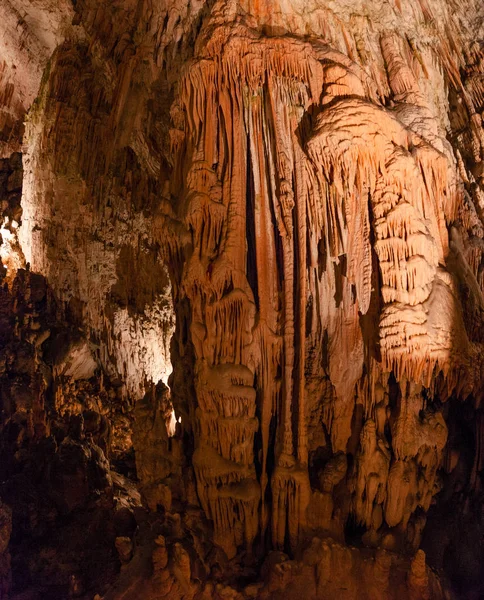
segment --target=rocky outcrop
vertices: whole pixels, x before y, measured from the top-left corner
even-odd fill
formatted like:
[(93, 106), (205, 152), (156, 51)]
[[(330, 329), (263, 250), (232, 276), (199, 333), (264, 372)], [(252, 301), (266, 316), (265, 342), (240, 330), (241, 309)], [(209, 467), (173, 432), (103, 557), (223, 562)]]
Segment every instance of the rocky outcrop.
[(447, 571), (456, 592), (479, 595), (482, 585), (477, 566), (464, 578), (454, 558), (471, 554), (471, 521), (481, 533), (484, 465), (482, 427), (484, 176), (483, 13), (479, 1), (466, 6), (439, 0), (355, 3), (290, 0), (146, 2), (81, 0), (55, 6), (8, 1), (2, 30), (10, 48), (0, 74), (1, 137), (0, 192), (2, 203), (3, 320), (6, 348), (2, 390), (3, 428), (2, 447), (13, 475), (19, 470), (18, 457), (54, 436), (56, 444), (47, 459), (56, 509), (70, 514), (87, 506), (94, 495), (109, 499), (114, 484), (108, 461), (136, 479), (147, 511), (136, 510), (137, 535), (116, 535), (111, 547), (123, 566), (115, 583), (90, 589), (111, 598), (242, 598), (315, 597), (388, 598), (444, 598), (449, 585), (426, 565)]

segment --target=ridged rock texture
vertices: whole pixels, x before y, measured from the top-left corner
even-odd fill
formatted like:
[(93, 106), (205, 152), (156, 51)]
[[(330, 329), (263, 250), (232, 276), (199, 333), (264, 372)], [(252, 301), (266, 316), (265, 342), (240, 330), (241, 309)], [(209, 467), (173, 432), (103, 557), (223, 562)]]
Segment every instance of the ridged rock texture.
[(484, 6), (482, 0), (175, 0), (2, 0), (0, 7), (0, 463), (0, 598), (171, 599), (480, 599), (484, 593), (484, 203)]

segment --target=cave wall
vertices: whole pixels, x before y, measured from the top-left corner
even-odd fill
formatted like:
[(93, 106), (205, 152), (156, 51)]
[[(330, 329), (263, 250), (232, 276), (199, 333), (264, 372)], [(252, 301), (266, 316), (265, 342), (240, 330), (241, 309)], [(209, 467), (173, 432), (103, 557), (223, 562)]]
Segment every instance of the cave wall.
[(68, 29), (74, 13), (72, 4), (66, 0), (15, 1), (5, 0), (0, 8), (0, 18), (2, 22), (2, 35), (0, 39), (0, 84), (1, 88), (0, 105), (0, 158), (7, 158), (13, 150), (18, 151), (21, 147), (25, 115), (38, 93), (40, 82), (46, 65), (54, 49), (62, 40), (66, 29)]
[[(98, 374), (121, 403), (137, 403), (134, 445), (149, 507), (197, 504), (213, 530), (209, 535), (230, 561), (244, 554), (258, 561), (270, 551), (284, 552), (298, 560), (272, 564), (267, 594), (290, 587), (296, 595), (305, 581), (316, 597), (329, 597), (344, 585), (345, 572), (366, 573), (363, 584), (354, 583), (351, 593), (376, 598), (370, 579), (382, 576), (384, 594), (443, 595), (440, 585), (425, 564), (424, 548), (433, 567), (446, 569), (457, 587), (478, 589), (482, 545), (465, 533), (482, 527), (482, 359), (484, 162), (483, 21), (482, 4), (430, 1), (353, 3), (282, 1), (152, 2), (79, 0), (49, 20), (52, 31), (26, 94), (7, 59), (0, 103), (17, 119), (6, 125), (2, 156), (18, 149), (23, 126), (21, 215), (12, 212), (11, 189), (5, 188), (3, 252), (10, 287), (18, 268), (42, 274), (56, 299), (55, 318), (80, 332), (64, 357), (53, 360), (59, 373), (56, 410), (69, 411), (73, 362), (91, 365), (81, 380)], [(162, 426), (172, 410), (152, 389), (160, 380), (170, 385), (176, 420), (176, 440), (170, 441)], [(8, 32), (24, 62), (34, 20), (25, 3), (24, 34)], [(373, 549), (369, 563), (346, 546)], [(415, 557), (405, 567), (384, 553)], [(151, 438), (144, 437), (142, 422), (153, 428)], [(12, 112), (15, 93), (25, 102)], [(441, 525), (452, 516), (452, 535)], [(347, 565), (338, 576), (335, 562)]]
[(39, 96), (30, 112), (24, 138), (25, 150), (23, 157), (25, 176), (23, 185), (21, 243), (25, 258), (33, 270), (46, 276), (53, 286), (66, 315), (74, 324), (83, 328), (98, 348), (96, 358), (112, 379), (118, 378), (127, 396), (137, 400), (143, 396), (148, 384), (162, 379), (166, 382), (171, 371), (169, 346), (174, 324), (169, 277), (153, 243), (149, 215), (154, 212), (156, 203), (156, 165), (148, 169), (146, 162), (149, 151), (143, 137), (139, 143), (146, 154), (137, 153), (128, 143), (131, 130), (146, 117), (149, 93), (142, 91), (143, 71), (134, 76), (133, 42), (122, 39), (117, 44), (112, 57), (107, 53), (113, 49), (99, 44), (94, 51), (89, 48), (88, 23), (57, 48), (49, 63)]

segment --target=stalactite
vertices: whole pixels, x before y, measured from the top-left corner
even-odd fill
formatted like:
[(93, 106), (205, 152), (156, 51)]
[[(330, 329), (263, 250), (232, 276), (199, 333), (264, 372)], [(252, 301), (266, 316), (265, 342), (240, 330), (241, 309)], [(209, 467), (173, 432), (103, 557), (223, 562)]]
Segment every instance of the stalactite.
[[(420, 382), (427, 386), (440, 369), (446, 374), (459, 363), (456, 354), (461, 333), (452, 331), (454, 282), (444, 268), (449, 246), (445, 222), (455, 217), (459, 201), (455, 168), (449, 161), (433, 116), (395, 35), (383, 36), (381, 46), (396, 104), (392, 111), (381, 107), (374, 89), (352, 62), (327, 48), (270, 38), (262, 45), (250, 32), (240, 27), (237, 42), (226, 37), (222, 26), (186, 70), (177, 102), (185, 109), (191, 160), (182, 212), (192, 240), (192, 248), (185, 246), (187, 261), (181, 284), (192, 304), (192, 335), (196, 350), (198, 439), (194, 462), (202, 503), (213, 517), (218, 540), (229, 532), (230, 511), (238, 505), (224, 500), (214, 488), (217, 478), (206, 478), (205, 451), (223, 458), (223, 480), (258, 487), (260, 496), (248, 513), (259, 514), (263, 531), (268, 526), (267, 511), (272, 511), (272, 537), (275, 545), (283, 548), (287, 535), (293, 547), (304, 530), (311, 493), (305, 465), (308, 460), (308, 422), (306, 364), (309, 350), (328, 339), (328, 374), (335, 393), (323, 412), (333, 452), (345, 452), (351, 436), (356, 402), (363, 403), (365, 416), (354, 480), (354, 514), (364, 526), (377, 532), (385, 518), (388, 523), (407, 522), (417, 505), (427, 506), (445, 440), (445, 424), (434, 417), (424, 423), (406, 407), (395, 420), (392, 446), (384, 439), (389, 397), (384, 392), (390, 371), (400, 381)], [(380, 273), (383, 304), (380, 319), (381, 364), (377, 367), (364, 366), (363, 338), (357, 316), (368, 314), (372, 297), (372, 235)], [(412, 483), (400, 493), (395, 486), (406, 459), (416, 462), (403, 468), (414, 474), (417, 463), (424, 471), (418, 499)], [(245, 470), (251, 463), (253, 435), (261, 428), (260, 482)], [(276, 418), (275, 468), (269, 473), (268, 454), (270, 422)], [(301, 119), (312, 103), (320, 103), (312, 129), (304, 132)], [(248, 369), (243, 386), (233, 383), (234, 367)], [(413, 418), (411, 438), (399, 441), (407, 418)], [(436, 437), (434, 443), (420, 445), (418, 431)], [(449, 319), (436, 325), (435, 314), (444, 306)], [(270, 485), (273, 497), (272, 508), (266, 506), (266, 488)], [(177, 145), (179, 160), (184, 160), (186, 145)], [(246, 229), (254, 227), (255, 238), (246, 240)], [(231, 533), (227, 548), (240, 543)], [(366, 385), (359, 384), (364, 372), (370, 373)], [(312, 329), (306, 342), (308, 314)], [(257, 401), (260, 419), (254, 419)], [(308, 298), (316, 301), (308, 311)], [(324, 67), (314, 57), (324, 57)]]

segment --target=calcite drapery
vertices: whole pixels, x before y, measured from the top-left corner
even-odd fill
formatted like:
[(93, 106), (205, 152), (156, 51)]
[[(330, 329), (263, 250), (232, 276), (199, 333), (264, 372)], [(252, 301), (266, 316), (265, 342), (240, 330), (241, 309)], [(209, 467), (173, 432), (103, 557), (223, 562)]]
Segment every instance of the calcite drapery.
[[(412, 72), (401, 54), (398, 36), (386, 34), (380, 41), (394, 103), (392, 109), (383, 105), (381, 93), (355, 63), (321, 43), (271, 36), (264, 38), (238, 21), (229, 26), (214, 19), (201, 33), (198, 53), (186, 68), (172, 112), (177, 129), (170, 131), (176, 171), (187, 183), (171, 190), (182, 196), (176, 210), (186, 229), (182, 239), (175, 229), (166, 243), (168, 260), (175, 263), (181, 248), (187, 260), (175, 293), (190, 300), (190, 330), (194, 346), (197, 399), (194, 464), (199, 496), (206, 513), (214, 522), (216, 538), (231, 556), (244, 537), (235, 524), (243, 516), (245, 541), (249, 550), (257, 532), (263, 537), (271, 514), (272, 543), (281, 549), (288, 540), (293, 549), (307, 532), (306, 513), (311, 497), (308, 470), (308, 410), (318, 401), (307, 381), (321, 374), (324, 359), (334, 392), (324, 412), (333, 454), (349, 450), (356, 401), (365, 396), (365, 420), (356, 467), (353, 510), (358, 521), (369, 527), (406, 525), (417, 505), (427, 510), (434, 490), (434, 480), (446, 440), (446, 426), (440, 414), (420, 417), (425, 405), (422, 383), (428, 388), (438, 373), (457, 369), (465, 355), (457, 356), (468, 344), (456, 297), (455, 283), (445, 266), (449, 245), (446, 224), (456, 216), (462, 195), (454, 160)], [(391, 416), (392, 442), (386, 441), (385, 425), (375, 426), (379, 387), (384, 389), (392, 372), (401, 387), (398, 413)], [(365, 344), (359, 316), (376, 310), (375, 282), (381, 290), (382, 304), (379, 320), (378, 356)], [(156, 227), (162, 244), (173, 215), (165, 210)], [(415, 482), (406, 493), (401, 487), (401, 479), (409, 469)]]

